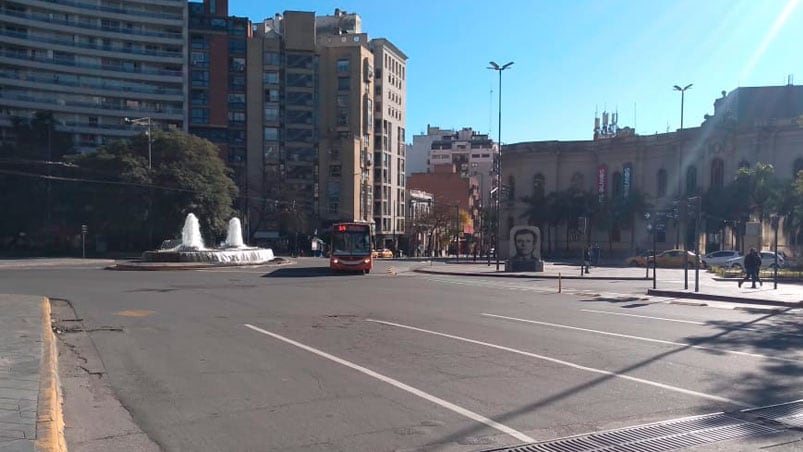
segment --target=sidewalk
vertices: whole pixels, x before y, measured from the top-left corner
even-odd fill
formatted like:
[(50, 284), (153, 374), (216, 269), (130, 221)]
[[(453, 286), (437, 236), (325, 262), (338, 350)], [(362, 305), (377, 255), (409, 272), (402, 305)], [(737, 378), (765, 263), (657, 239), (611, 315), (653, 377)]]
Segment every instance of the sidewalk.
[(0, 348), (0, 451), (66, 451), (63, 434), (63, 423), (59, 393), (55, 337), (50, 329), (50, 317), (49, 301), (37, 296), (0, 294)]
[[(786, 307), (803, 307), (803, 282), (787, 282), (779, 280), (777, 289), (773, 289), (773, 280), (764, 280), (763, 286), (751, 290), (749, 282), (738, 288), (737, 279), (718, 278), (713, 274), (701, 269), (699, 273), (699, 292), (695, 292), (695, 270), (688, 271), (688, 289), (684, 289), (684, 270), (657, 268), (656, 290), (652, 289), (652, 268), (646, 278), (646, 269), (637, 267), (591, 267), (589, 274), (581, 276), (579, 266), (545, 262), (544, 272), (521, 272), (517, 273), (496, 271), (495, 260), (488, 266), (487, 261), (474, 263), (470, 260), (457, 262), (451, 261), (446, 263), (436, 262), (420, 264), (414, 267), (414, 271), (421, 273), (467, 276), (534, 279), (605, 280), (620, 280), (643, 281), (644, 293), (655, 296), (699, 300), (720, 301)], [(504, 262), (499, 269), (504, 271)]]

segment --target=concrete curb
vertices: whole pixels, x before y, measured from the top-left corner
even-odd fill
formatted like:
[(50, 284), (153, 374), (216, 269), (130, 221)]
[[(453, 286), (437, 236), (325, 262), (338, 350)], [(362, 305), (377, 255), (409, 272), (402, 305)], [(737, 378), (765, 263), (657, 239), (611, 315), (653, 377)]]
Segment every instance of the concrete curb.
[(707, 300), (728, 302), (760, 305), (792, 308), (803, 307), (803, 303), (791, 303), (779, 301), (734, 297), (730, 296), (690, 292), (655, 289), (648, 289), (647, 294), (655, 296), (682, 298), (700, 300)]
[(631, 280), (644, 281), (651, 280), (651, 278), (641, 277), (619, 276), (583, 276), (571, 275), (535, 274), (509, 273), (484, 273), (468, 272), (446, 271), (431, 270), (419, 267), (412, 270), (418, 273), (457, 276), (484, 277), (513, 278), (540, 279), (563, 279), (586, 280)]
[(209, 269), (228, 268), (267, 267), (276, 267), (293, 264), (295, 261), (286, 260), (275, 263), (270, 262), (261, 264), (215, 264), (185, 263), (161, 264), (157, 263), (153, 265), (149, 264), (133, 263), (118, 263), (112, 266), (105, 267), (106, 270), (125, 271), (175, 271), (196, 270)]
[(38, 452), (67, 452), (67, 447), (64, 432), (64, 423), (62, 407), (62, 397), (58, 371), (58, 361), (55, 335), (52, 330), (50, 300), (45, 297), (42, 301), (42, 357), (40, 365), (40, 382), (37, 409), (36, 438), (35, 447)]

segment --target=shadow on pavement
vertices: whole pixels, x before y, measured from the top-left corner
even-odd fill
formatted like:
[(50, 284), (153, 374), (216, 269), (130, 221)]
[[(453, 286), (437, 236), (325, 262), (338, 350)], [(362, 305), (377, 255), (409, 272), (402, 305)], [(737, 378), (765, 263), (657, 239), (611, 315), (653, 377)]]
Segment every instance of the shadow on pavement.
[(361, 276), (362, 272), (355, 272), (351, 273), (343, 272), (334, 272), (327, 267), (288, 267), (286, 268), (280, 268), (261, 276), (268, 278), (298, 278), (321, 277)]

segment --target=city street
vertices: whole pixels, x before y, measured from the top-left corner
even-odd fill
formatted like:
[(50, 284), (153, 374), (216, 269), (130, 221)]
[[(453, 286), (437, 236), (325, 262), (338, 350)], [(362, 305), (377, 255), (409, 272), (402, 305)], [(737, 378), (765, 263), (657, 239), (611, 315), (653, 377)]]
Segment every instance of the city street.
[[(664, 299), (644, 295), (652, 281), (564, 281), (564, 293), (557, 293), (555, 280), (491, 278), (412, 273), (418, 262), (378, 261), (371, 275), (331, 275), (325, 259), (302, 258), (295, 265), (212, 269), (200, 271), (111, 271), (96, 267), (5, 268), (0, 279), (0, 293), (42, 295), (61, 305), (56, 322), (60, 339), (75, 353), (61, 353), (60, 369), (92, 367), (91, 378), (105, 383), (144, 434), (162, 450), (245, 451), (381, 451), (414, 450), (479, 451), (719, 412), (733, 412), (803, 399), (803, 315), (798, 308), (752, 311), (667, 303)], [(699, 446), (717, 450), (753, 450), (759, 446), (785, 444), (774, 450), (796, 450), (802, 435), (775, 426), (779, 434), (757, 434)], [(68, 387), (64, 395), (69, 450), (92, 450), (82, 424), (92, 421), (91, 404), (79, 409)], [(85, 331), (91, 341), (69, 339)]]

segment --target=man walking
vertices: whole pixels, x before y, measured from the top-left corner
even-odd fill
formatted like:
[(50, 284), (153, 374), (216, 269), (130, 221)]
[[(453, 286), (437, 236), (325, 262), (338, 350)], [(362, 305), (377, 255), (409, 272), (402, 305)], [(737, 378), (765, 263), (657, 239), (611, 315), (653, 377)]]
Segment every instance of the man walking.
[(590, 273), (589, 268), (591, 264), (591, 258), (592, 260), (591, 251), (591, 245), (589, 245), (585, 248), (584, 253), (583, 260), (584, 260), (583, 264), (585, 267), (585, 272), (586, 274)]
[(745, 277), (738, 282), (738, 287), (741, 288), (742, 284), (749, 279), (752, 279), (752, 288), (756, 288), (756, 282), (757, 280), (762, 287), (764, 285), (759, 276), (759, 272), (761, 264), (761, 259), (754, 247), (750, 249), (749, 253), (745, 257), (744, 261)]

